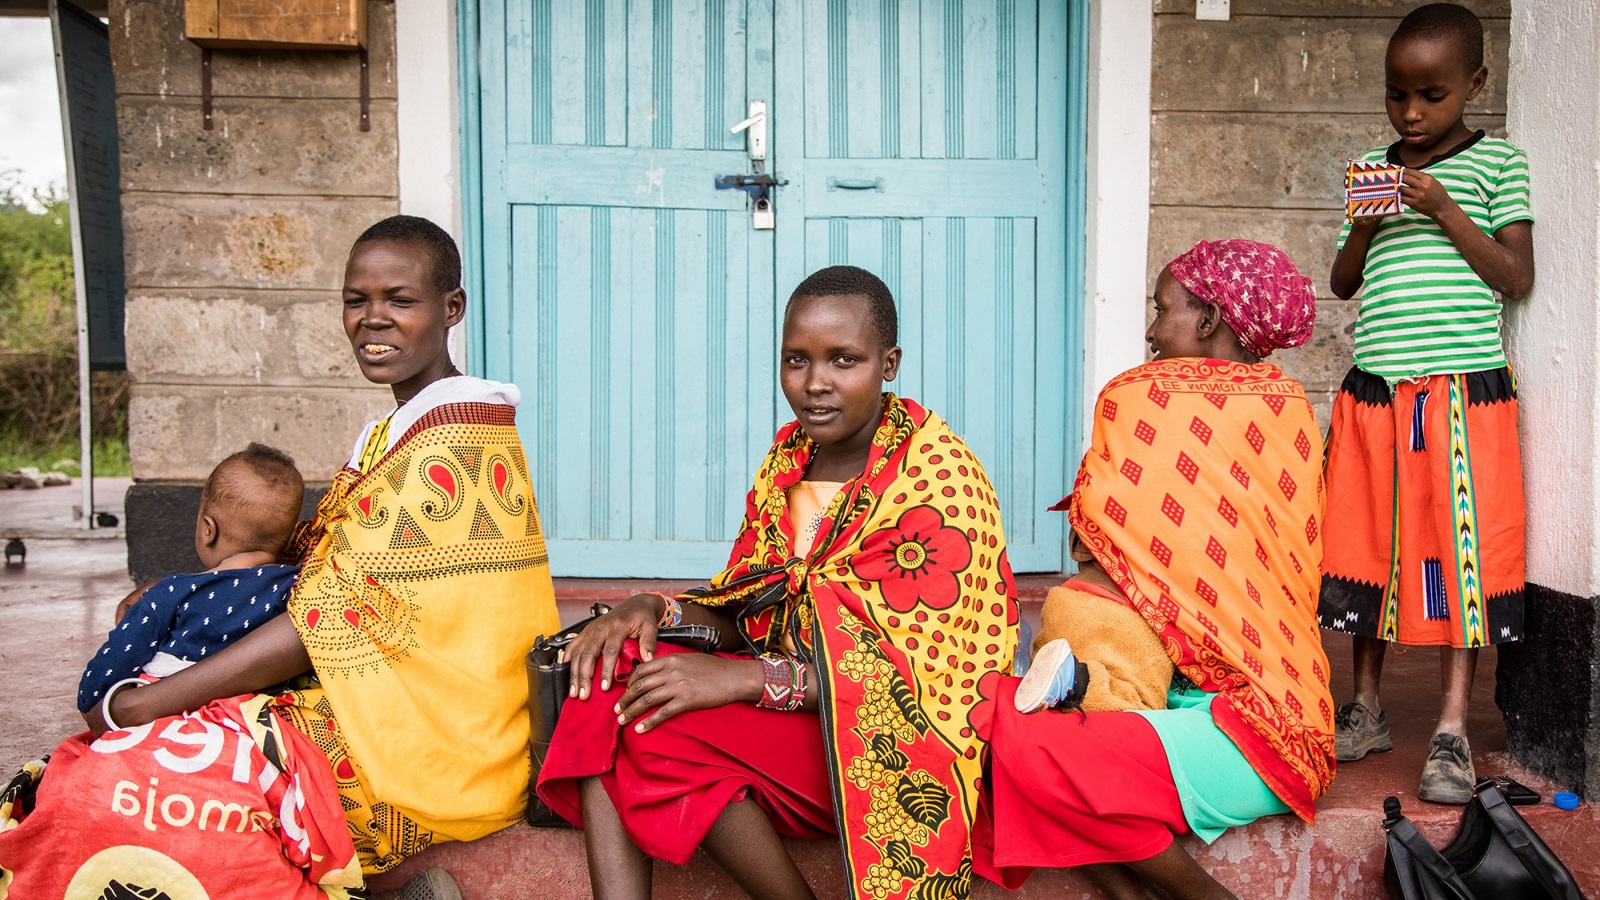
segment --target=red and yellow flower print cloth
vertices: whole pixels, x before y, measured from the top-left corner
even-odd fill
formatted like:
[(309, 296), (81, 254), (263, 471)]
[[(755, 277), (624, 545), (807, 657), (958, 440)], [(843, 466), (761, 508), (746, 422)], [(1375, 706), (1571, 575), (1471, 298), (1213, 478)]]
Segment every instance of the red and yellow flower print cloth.
[(315, 667), (318, 684), (278, 695), (278, 710), (328, 754), (364, 870), (381, 873), (440, 840), (473, 840), (517, 822), (524, 812), (530, 767), (525, 655), (537, 635), (559, 630), (546, 549), (511, 405), (460, 401), (429, 409), (365, 474), (349, 468), (339, 472), (299, 544), (306, 555), (287, 610)]
[(757, 474), (731, 563), (706, 592), (684, 597), (707, 606), (747, 604), (740, 614), (741, 628), (756, 650), (780, 650), (785, 636), (815, 661), (837, 814), (842, 826), (846, 874), (855, 897), (967, 897), (971, 884), (970, 825), (976, 808), (994, 681), (1012, 665), (1018, 613), (997, 502), (985, 470), (942, 420), (913, 402), (887, 394), (865, 471), (834, 496), (810, 547), (797, 546), (787, 510), (787, 490), (802, 479), (815, 446), (795, 422), (782, 429)]
[(1069, 500), (1072, 526), (1158, 635), (1175, 665), (1202, 690), (1221, 693), (1212, 705), (1213, 717), (1275, 794), (1307, 822), (1334, 775), (1334, 730), (1328, 666), (1316, 622), (1321, 546), (1322, 481), (1319, 431), (1303, 387), (1272, 365), (1189, 358), (1151, 362), (1123, 373), (1103, 388), (1095, 404), (1092, 439)]

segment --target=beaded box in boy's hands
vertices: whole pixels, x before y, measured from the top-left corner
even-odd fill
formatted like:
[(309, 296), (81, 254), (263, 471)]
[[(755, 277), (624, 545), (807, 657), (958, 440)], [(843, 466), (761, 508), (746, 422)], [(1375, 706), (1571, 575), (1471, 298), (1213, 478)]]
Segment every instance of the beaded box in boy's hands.
[(1347, 167), (1345, 196), (1347, 219), (1352, 222), (1358, 219), (1399, 213), (1403, 207), (1400, 192), (1404, 167), (1385, 162), (1371, 162), (1350, 159)]

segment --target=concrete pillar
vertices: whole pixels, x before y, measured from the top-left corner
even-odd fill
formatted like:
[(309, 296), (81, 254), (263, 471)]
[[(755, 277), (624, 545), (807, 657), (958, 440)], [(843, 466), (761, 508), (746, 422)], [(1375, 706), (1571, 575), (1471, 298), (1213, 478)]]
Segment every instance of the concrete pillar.
[(1526, 640), (1501, 648), (1496, 699), (1505, 713), (1510, 751), (1520, 761), (1593, 799), (1600, 797), (1600, 527), (1600, 352), (1600, 121), (1600, 3), (1595, 0), (1518, 0), (1512, 7), (1508, 136), (1528, 153), (1532, 172), (1537, 274), (1533, 294), (1507, 311), (1508, 344), (1519, 382), (1522, 451), (1528, 511), (1528, 583)]

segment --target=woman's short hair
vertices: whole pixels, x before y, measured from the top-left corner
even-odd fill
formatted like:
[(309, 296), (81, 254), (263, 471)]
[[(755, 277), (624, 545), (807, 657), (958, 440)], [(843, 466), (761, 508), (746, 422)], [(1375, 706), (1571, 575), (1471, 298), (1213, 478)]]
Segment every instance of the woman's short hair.
[(435, 290), (445, 293), (461, 287), (462, 262), (456, 243), (446, 231), (428, 219), (416, 216), (396, 215), (377, 222), (365, 230), (355, 241), (352, 249), (368, 242), (387, 241), (410, 243), (421, 246), (429, 257)]
[(797, 298), (833, 296), (864, 296), (868, 302), (868, 313), (885, 349), (898, 345), (898, 318), (892, 293), (882, 280), (867, 270), (854, 266), (838, 265), (824, 268), (813, 273), (801, 282), (792, 293), (785, 311), (785, 317)]

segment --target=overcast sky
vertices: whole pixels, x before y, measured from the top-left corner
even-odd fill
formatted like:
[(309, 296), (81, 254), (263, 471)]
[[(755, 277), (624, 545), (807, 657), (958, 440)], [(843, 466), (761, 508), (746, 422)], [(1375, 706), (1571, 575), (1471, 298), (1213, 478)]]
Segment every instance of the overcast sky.
[(2, 183), (17, 183), (25, 197), (34, 189), (53, 185), (64, 190), (65, 166), (50, 26), (47, 17), (23, 18), (0, 17), (0, 173), (4, 173)]

